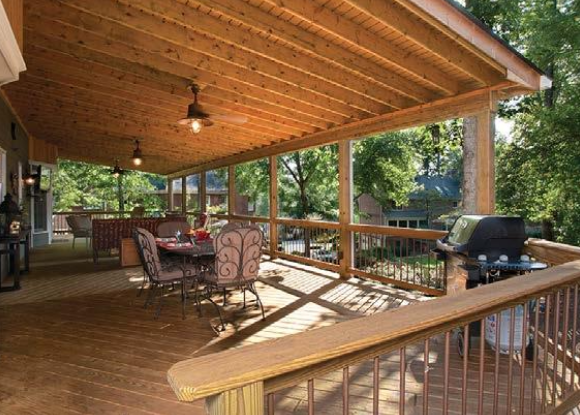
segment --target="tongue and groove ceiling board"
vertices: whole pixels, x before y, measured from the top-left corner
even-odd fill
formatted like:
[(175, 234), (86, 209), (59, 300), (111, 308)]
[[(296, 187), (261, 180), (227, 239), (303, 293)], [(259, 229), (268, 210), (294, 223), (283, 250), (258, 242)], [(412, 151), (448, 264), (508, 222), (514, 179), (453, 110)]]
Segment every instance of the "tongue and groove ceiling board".
[[(435, 103), (449, 103), (475, 92), (512, 88), (531, 91), (540, 89), (543, 74), (446, 0), (98, 0), (24, 0), (24, 57), (28, 70), (21, 75), (21, 80), (2, 88), (31, 135), (58, 145), (60, 157), (111, 165), (118, 158), (122, 167), (128, 167), (135, 140), (139, 138), (145, 159), (142, 169), (161, 174), (199, 170), (201, 166), (215, 166), (268, 154), (268, 149), (308, 146), (311, 138), (328, 132), (320, 142), (331, 141), (333, 132), (349, 127), (356, 128), (359, 136), (369, 122)], [(184, 116), (192, 97), (186, 86), (194, 81), (201, 86), (200, 103), (210, 112), (240, 114), (249, 118), (243, 126), (219, 122), (196, 135), (175, 122)]]

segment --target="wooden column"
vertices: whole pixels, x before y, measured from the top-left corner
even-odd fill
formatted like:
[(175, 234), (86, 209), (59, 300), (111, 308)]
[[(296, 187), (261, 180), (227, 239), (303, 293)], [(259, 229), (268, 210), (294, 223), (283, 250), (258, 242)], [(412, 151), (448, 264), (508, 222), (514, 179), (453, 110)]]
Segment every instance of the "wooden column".
[(264, 415), (264, 391), (263, 382), (258, 382), (231, 390), (206, 398), (206, 412), (210, 415)]
[(167, 180), (167, 185), (168, 203), (167, 207), (168, 206), (167, 210), (169, 211), (173, 211), (174, 207), (173, 198), (173, 179), (169, 178)]
[(200, 196), (200, 212), (204, 213), (207, 212), (207, 206), (206, 185), (206, 172), (202, 171), (200, 174), (199, 190)]
[(495, 129), (496, 101), (495, 96), (491, 95), (489, 109), (484, 110), (472, 117), (464, 118), (464, 143), (463, 206), (464, 213), (475, 214), (493, 214), (495, 210)]
[(181, 210), (184, 216), (187, 212), (187, 204), (186, 206), (187, 200), (187, 176), (183, 176), (182, 178), (181, 195), (181, 205), (182, 203)]
[(277, 258), (278, 236), (276, 220), (277, 216), (278, 191), (277, 172), (277, 156), (269, 156), (269, 175), (270, 179), (269, 194), (269, 216), (270, 220), (269, 224), (270, 232), (270, 253), (271, 259)]
[(228, 215), (235, 215), (236, 211), (236, 196), (235, 171), (235, 165), (229, 165), (228, 168)]
[(340, 274), (342, 278), (349, 278), (348, 268), (353, 266), (353, 252), (352, 233), (348, 230), (348, 226), (352, 221), (352, 141), (348, 140), (339, 142), (339, 212), (340, 234)]

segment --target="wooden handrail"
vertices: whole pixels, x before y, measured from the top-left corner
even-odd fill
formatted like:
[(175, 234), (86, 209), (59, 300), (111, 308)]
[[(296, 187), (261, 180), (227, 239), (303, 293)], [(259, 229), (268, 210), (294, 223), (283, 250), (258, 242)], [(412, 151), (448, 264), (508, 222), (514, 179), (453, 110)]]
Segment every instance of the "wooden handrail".
[(168, 371), (168, 380), (180, 400), (191, 401), (214, 395), (249, 384), (279, 377), (342, 357), (363, 354), (370, 349), (389, 344), (395, 349), (418, 339), (422, 339), (481, 318), (517, 303), (521, 303), (533, 297), (580, 281), (580, 260), (552, 268), (488, 285), (453, 296), (447, 296), (427, 302), (423, 302), (326, 327), (276, 339), (243, 348), (230, 350), (177, 363)]
[(580, 260), (580, 247), (573, 246), (540, 239), (529, 239), (526, 243), (526, 251), (535, 257), (537, 260), (555, 265), (559, 265), (565, 263), (573, 261)]
[(351, 224), (347, 226), (348, 231), (370, 234), (376, 234), (380, 235), (404, 237), (418, 239), (425, 239), (434, 240), (439, 239), (447, 235), (446, 231), (433, 230), (427, 229), (405, 228), (360, 224)]
[(267, 223), (269, 222), (269, 218), (260, 216), (242, 215), (236, 214), (235, 215), (231, 215), (228, 217), (232, 220), (246, 221), (260, 223)]

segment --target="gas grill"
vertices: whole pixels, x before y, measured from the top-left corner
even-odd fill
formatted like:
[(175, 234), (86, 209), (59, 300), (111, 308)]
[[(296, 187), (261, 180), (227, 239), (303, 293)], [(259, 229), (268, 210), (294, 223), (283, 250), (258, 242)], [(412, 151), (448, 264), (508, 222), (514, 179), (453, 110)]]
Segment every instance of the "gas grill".
[(437, 241), (437, 253), (446, 259), (448, 264), (447, 275), (451, 283), (451, 290), (459, 291), (507, 277), (545, 268), (545, 264), (534, 262), (523, 252), (525, 242), (527, 238), (524, 221), (519, 217), (484, 215), (464, 215), (458, 218), (447, 236)]
[[(445, 258), (448, 294), (452, 294), (484, 284), (492, 283), (498, 280), (546, 268), (546, 264), (532, 261), (524, 252), (524, 245), (527, 238), (523, 219), (518, 217), (483, 215), (465, 215), (458, 218), (447, 236), (437, 241), (437, 253), (441, 260)], [(470, 338), (466, 340), (462, 329), (457, 334), (457, 345), (459, 354), (463, 355), (464, 343), (480, 332), (479, 321), (470, 324)], [(491, 346), (495, 345), (495, 316), (491, 316), (486, 319), (486, 340)], [(528, 335), (520, 330), (514, 341), (514, 348), (529, 347)], [(502, 330), (500, 334), (500, 345), (509, 348), (510, 333), (506, 331), (510, 324), (502, 324)], [(520, 305), (516, 310), (516, 327), (523, 329), (523, 309)], [(507, 322), (510, 317), (509, 311), (501, 313), (501, 320)]]

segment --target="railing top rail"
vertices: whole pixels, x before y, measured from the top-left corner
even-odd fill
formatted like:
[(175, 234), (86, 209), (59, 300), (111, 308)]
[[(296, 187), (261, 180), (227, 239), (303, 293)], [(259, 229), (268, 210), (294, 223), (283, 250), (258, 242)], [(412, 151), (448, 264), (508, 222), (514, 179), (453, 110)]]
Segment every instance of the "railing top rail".
[(237, 214), (233, 215), (230, 215), (230, 219), (234, 220), (238, 220), (263, 223), (269, 222), (270, 219), (268, 217), (258, 216), (244, 215)]
[(326, 327), (268, 341), (239, 349), (234, 349), (177, 363), (168, 371), (168, 380), (180, 400), (191, 401), (210, 396), (251, 383), (273, 378), (342, 356), (359, 352), (391, 342), (395, 342), (413, 335), (435, 333), (451, 324), (462, 324), (498, 311), (504, 307), (579, 281), (580, 277), (580, 260), (563, 265), (467, 291), (455, 296), (448, 296), (427, 302), (419, 303)]
[(580, 259), (580, 247), (573, 246), (565, 244), (553, 242), (541, 239), (530, 239), (526, 242), (527, 250), (530, 252), (538, 259), (542, 261), (557, 265)]
[(447, 235), (447, 231), (434, 230), (428, 229), (406, 228), (361, 224), (351, 224), (347, 227), (349, 231), (390, 236), (396, 236), (413, 238), (418, 239), (439, 239)]

